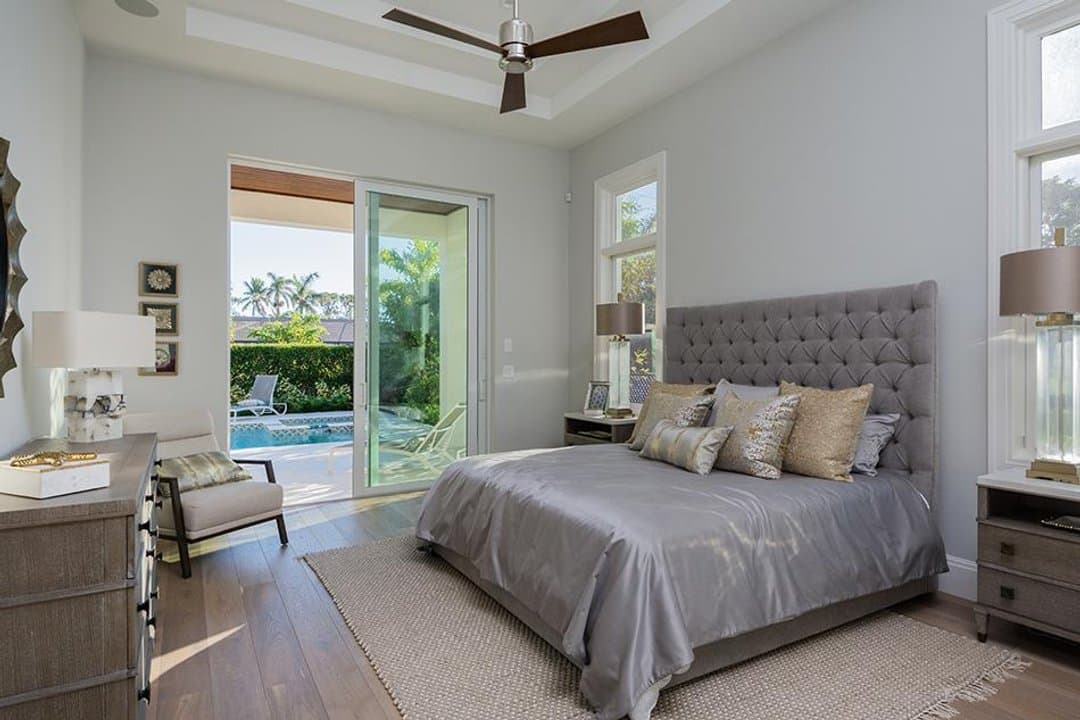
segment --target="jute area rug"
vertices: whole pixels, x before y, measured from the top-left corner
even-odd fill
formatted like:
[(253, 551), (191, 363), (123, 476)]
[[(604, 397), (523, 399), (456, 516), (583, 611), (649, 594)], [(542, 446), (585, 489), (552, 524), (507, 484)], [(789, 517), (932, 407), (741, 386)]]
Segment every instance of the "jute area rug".
[[(418, 552), (413, 538), (403, 537), (309, 555), (305, 558), (323, 582), (403, 716), (409, 720), (589, 720), (593, 716), (577, 689), (579, 671), (545, 642), (441, 559)], [(654, 720), (923, 720), (951, 718), (958, 713), (954, 701), (981, 701), (996, 691), (994, 686), (1024, 668), (1025, 662), (1008, 650), (974, 641), (891, 612), (884, 612), (662, 693)]]

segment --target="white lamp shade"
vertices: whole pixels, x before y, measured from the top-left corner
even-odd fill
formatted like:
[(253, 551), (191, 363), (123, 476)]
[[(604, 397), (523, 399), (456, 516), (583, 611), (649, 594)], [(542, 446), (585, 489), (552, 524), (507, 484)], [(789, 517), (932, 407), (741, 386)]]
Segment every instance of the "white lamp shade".
[(86, 311), (62, 311), (58, 312), (33, 312), (32, 365), (39, 367), (86, 369), (99, 369), (155, 366), (155, 319), (145, 316)]

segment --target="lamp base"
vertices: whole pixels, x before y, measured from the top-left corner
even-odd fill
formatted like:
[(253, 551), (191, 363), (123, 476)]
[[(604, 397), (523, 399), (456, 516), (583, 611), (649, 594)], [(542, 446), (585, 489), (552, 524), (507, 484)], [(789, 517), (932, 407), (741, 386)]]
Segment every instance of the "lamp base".
[(68, 441), (72, 443), (88, 443), (118, 439), (123, 436), (123, 414), (126, 409), (121, 376), (118, 372), (99, 370), (71, 370), (68, 375), (67, 392), (64, 401)]
[(1080, 464), (1067, 463), (1059, 461), (1040, 459), (1035, 459), (1025, 474), (1027, 478), (1047, 480), (1071, 484), (1080, 485)]

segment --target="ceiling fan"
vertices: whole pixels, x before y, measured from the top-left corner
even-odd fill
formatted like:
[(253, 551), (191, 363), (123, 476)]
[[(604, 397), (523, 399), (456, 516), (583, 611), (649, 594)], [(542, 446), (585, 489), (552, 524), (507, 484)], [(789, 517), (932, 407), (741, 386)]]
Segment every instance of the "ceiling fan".
[(635, 12), (601, 22), (534, 43), (532, 25), (519, 17), (519, 0), (513, 0), (513, 18), (501, 24), (499, 32), (499, 45), (402, 10), (394, 9), (383, 15), (385, 19), (485, 49), (500, 55), (499, 66), (506, 74), (500, 113), (506, 113), (526, 108), (525, 73), (533, 68), (534, 59), (647, 39), (649, 35), (642, 14)]

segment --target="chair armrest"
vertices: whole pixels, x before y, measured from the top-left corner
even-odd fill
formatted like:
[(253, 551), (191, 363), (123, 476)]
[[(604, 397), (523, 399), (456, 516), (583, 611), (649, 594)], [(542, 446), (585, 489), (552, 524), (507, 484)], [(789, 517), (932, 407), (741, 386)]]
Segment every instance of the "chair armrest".
[(268, 459), (239, 459), (233, 458), (234, 462), (240, 465), (260, 465), (264, 467), (268, 482), (276, 484), (276, 476), (275, 474), (272, 460)]

